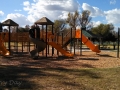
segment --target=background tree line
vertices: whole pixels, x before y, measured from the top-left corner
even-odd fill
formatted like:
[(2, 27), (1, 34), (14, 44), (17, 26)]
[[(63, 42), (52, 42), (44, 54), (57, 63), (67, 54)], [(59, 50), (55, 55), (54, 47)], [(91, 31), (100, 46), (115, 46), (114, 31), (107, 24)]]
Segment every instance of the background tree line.
[[(93, 19), (90, 16), (90, 11), (86, 10), (82, 11), (81, 13), (76, 10), (76, 11), (72, 13), (70, 11), (68, 14), (67, 19), (64, 19), (54, 20), (54, 24), (53, 29), (55, 34), (56, 32), (59, 36), (61, 32), (65, 34), (69, 32), (71, 28), (75, 30), (76, 27), (79, 26), (82, 28), (85, 28), (85, 30), (96, 35), (96, 37), (100, 37), (100, 39), (102, 42), (106, 41), (110, 41), (115, 42), (117, 39), (117, 32), (114, 31), (114, 25), (112, 23), (108, 24), (101, 24), (95, 27), (93, 27), (93, 25), (91, 21)], [(30, 27), (31, 26), (27, 25), (24, 27), (20, 27), (18, 28), (18, 32), (28, 32), (30, 28)], [(47, 31), (51, 31), (52, 27), (49, 25), (47, 29), (49, 30)], [(98, 41), (100, 40), (96, 38), (97, 42)]]

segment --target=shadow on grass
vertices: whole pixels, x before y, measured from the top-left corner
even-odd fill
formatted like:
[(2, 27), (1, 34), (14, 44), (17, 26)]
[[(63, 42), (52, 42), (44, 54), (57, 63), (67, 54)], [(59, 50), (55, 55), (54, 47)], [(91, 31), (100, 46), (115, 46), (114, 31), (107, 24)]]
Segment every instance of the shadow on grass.
[[(100, 74), (101, 73), (93, 72), (92, 69), (70, 69), (60, 68), (56, 68), (55, 70), (56, 70), (69, 73), (73, 74), (79, 77), (82, 77), (80, 76), (85, 77), (87, 76), (94, 79), (98, 79), (102, 78)], [(54, 71), (54, 67), (53, 69)]]
[[(66, 65), (66, 67), (72, 65), (72, 61), (76, 60), (74, 58), (70, 58), (62, 56), (56, 57), (47, 57), (49, 58), (43, 57), (39, 57), (38, 60), (32, 60), (33, 62), (28, 61), (30, 60), (24, 60), (28, 58), (27, 54), (26, 57), (21, 57), (21, 54), (20, 56), (13, 58), (8, 58), (12, 60), (15, 60), (16, 58), (20, 59), (23, 58), (25, 59), (20, 61), (22, 61), (22, 64), (18, 66), (0, 66), (0, 89), (15, 89), (33, 90), (38, 89), (38, 87), (42, 90), (48, 86), (47, 84), (48, 82), (47, 78), (53, 78), (49, 80), (54, 80), (50, 82), (49, 83), (52, 84), (51, 82), (55, 82), (54, 79), (54, 78), (58, 80), (56, 83), (60, 82), (60, 85), (73, 87), (73, 89), (76, 88), (80, 90), (81, 89), (86, 90), (84, 89), (89, 89), (91, 87), (88, 87), (83, 84), (79, 81), (74, 82), (74, 78), (77, 77), (78, 79), (82, 77), (83, 78), (89, 77), (90, 78), (94, 79), (98, 79), (102, 78), (100, 74), (100, 73), (95, 72), (89, 69), (68, 69), (61, 67), (63, 65), (60, 63), (54, 62), (57, 61), (66, 60), (70, 60), (71, 65), (67, 64), (69, 65), (64, 64), (63, 66)], [(93, 68), (95, 68), (92, 65), (88, 64), (82, 64), (82, 67)], [(86, 60), (97, 60), (99, 59), (91, 58), (84, 58), (85, 61)], [(50, 63), (52, 63), (58, 67), (52, 67)], [(44, 82), (45, 84), (41, 85), (42, 82)], [(72, 77), (69, 77), (69, 75), (72, 75)], [(46, 67), (42, 67), (46, 65)], [(82, 59), (84, 59), (83, 58), (79, 58)], [(41, 66), (42, 68), (39, 67)], [(58, 74), (61, 73), (63, 74)], [(33, 80), (35, 79), (36, 81)], [(67, 77), (66, 75), (67, 73)], [(37, 67), (34, 67), (35, 66)], [(54, 72), (56, 73), (53, 73)]]
[[(29, 66), (29, 68), (25, 66), (0, 66), (0, 88), (1, 90), (8, 89), (12, 90), (15, 89), (15, 90), (18, 89), (31, 90), (35, 90), (35, 89), (37, 90), (38, 87), (42, 89), (46, 88), (47, 86), (48, 81), (49, 81), (49, 78), (51, 78), (50, 80), (54, 80), (52, 81), (50, 81), (49, 84), (51, 83), (52, 84), (51, 82), (55, 82), (54, 79), (58, 81), (56, 83), (60, 82), (58, 83), (61, 85), (68, 86), (78, 88), (80, 88), (81, 85), (81, 88), (85, 88), (85, 89), (89, 87), (86, 87), (81, 83), (79, 81), (75, 82), (73, 81), (76, 76), (78, 79), (82, 77), (87, 77), (95, 79), (97, 79), (101, 78), (100, 74), (92, 71), (88, 69), (67, 69), (59, 67), (55, 68), (48, 68), (50, 67), (44, 68), (30, 68)], [(41, 84), (42, 82), (46, 83), (42, 85)], [(72, 77), (69, 77), (69, 75), (72, 75)], [(66, 75), (67, 73), (67, 77)], [(60, 74), (61, 73), (63, 74)], [(34, 81), (35, 80), (37, 81)]]
[(9, 88), (10, 90), (17, 89), (34, 89), (33, 87), (37, 86), (36, 85), (33, 80), (32, 82), (30, 79), (30, 78), (34, 76), (38, 76), (39, 75), (44, 76), (45, 74), (40, 71), (38, 70), (40, 69), (28, 68), (24, 67), (10, 66), (0, 66), (0, 89), (2, 90), (7, 89)]

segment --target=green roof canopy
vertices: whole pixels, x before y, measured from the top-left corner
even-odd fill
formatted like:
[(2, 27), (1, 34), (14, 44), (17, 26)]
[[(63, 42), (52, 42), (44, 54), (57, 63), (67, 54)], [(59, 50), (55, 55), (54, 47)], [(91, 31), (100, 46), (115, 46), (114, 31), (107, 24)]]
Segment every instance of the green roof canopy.
[(85, 30), (82, 30), (82, 33), (87, 37), (91, 38), (95, 38), (98, 37), (94, 34)]

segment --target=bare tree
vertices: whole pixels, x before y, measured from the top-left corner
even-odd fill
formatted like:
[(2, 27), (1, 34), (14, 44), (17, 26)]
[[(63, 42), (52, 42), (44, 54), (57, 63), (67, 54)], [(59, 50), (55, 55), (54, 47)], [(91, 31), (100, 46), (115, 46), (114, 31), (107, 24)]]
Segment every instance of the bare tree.
[(85, 28), (90, 25), (91, 24), (89, 24), (92, 18), (90, 16), (90, 11), (86, 10), (82, 11), (83, 12), (79, 15), (78, 20), (79, 18), (79, 25), (83, 28)]
[(77, 25), (78, 27), (78, 22), (79, 12), (77, 10), (73, 13), (70, 13), (69, 11), (68, 15), (68, 19), (67, 17), (66, 21), (69, 25), (70, 26), (75, 29), (76, 27)]

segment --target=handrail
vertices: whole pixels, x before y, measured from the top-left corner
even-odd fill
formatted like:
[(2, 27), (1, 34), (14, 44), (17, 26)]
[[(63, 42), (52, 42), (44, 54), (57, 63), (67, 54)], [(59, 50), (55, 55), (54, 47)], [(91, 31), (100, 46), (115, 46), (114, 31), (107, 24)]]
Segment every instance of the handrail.
[[(76, 31), (74, 30), (72, 30), (72, 32), (71, 31), (68, 32), (63, 38), (63, 44), (62, 42), (63, 46), (71, 37), (71, 34), (69, 33), (72, 33), (72, 37), (72, 39), (75, 35), (74, 34), (76, 33), (73, 33), (74, 32)], [(60, 41), (59, 43), (61, 43)]]

